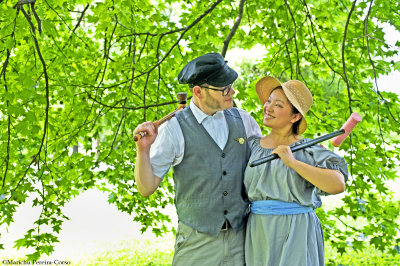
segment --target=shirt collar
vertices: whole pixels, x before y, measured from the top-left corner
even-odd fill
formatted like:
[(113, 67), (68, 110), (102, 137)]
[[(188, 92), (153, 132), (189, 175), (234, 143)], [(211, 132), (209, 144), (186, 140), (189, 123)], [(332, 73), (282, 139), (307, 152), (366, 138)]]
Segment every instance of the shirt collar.
[(195, 105), (193, 101), (191, 101), (189, 105), (190, 109), (191, 107), (192, 112), (199, 124), (200, 124), (206, 119), (209, 117), (219, 118), (224, 117), (224, 115), (223, 111), (219, 111), (217, 112), (212, 116), (206, 114)]

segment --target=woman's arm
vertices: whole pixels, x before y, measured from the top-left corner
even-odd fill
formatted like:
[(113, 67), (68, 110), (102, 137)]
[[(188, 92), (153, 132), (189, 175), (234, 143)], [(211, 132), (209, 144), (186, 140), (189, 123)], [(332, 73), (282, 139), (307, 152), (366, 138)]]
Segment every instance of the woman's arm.
[(313, 166), (295, 159), (291, 151), (289, 146), (284, 145), (280, 145), (272, 152), (278, 154), (283, 163), (297, 172), (301, 176), (312, 184), (320, 189), (325, 192), (332, 194), (337, 194), (343, 192), (345, 189), (345, 180), (343, 175), (340, 171), (331, 169), (326, 169)]

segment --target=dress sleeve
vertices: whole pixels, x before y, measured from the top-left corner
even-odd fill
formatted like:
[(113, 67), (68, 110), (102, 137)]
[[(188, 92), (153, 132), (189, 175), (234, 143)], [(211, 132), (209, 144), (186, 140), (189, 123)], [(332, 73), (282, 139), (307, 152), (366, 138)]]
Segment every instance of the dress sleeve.
[(261, 130), (259, 126), (253, 117), (245, 111), (239, 108), (237, 109), (242, 119), (246, 132), (247, 137), (248, 139), (252, 137), (258, 137), (258, 138), (262, 137)]
[(260, 137), (256, 136), (251, 136), (253, 137), (249, 137), (247, 140), (248, 145), (250, 149), (250, 150), (254, 150), (256, 148), (259, 141)]
[[(347, 181), (349, 174), (348, 170), (348, 166), (344, 158), (329, 150), (328, 150), (317, 144), (310, 147), (306, 148), (306, 152), (313, 158), (315, 167), (337, 170), (341, 172), (345, 178), (345, 182)], [(321, 195), (331, 195), (327, 193), (317, 188), (317, 193)]]

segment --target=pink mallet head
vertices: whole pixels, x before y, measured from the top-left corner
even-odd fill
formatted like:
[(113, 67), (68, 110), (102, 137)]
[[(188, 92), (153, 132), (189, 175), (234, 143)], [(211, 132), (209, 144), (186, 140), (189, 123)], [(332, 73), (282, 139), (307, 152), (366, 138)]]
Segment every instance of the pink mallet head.
[(343, 128), (340, 128), (345, 130), (345, 133), (335, 137), (331, 140), (332, 145), (336, 147), (339, 147), (345, 139), (351, 132), (358, 123), (362, 120), (361, 116), (357, 113), (352, 113), (348, 120), (346, 122), (342, 127)]

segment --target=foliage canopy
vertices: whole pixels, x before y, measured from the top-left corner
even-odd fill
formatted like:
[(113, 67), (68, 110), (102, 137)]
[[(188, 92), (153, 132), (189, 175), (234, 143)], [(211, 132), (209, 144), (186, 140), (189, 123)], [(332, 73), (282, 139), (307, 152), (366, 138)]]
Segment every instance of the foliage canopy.
[(68, 201), (83, 191), (95, 187), (108, 192), (110, 202), (143, 224), (143, 230), (151, 226), (157, 236), (168, 230), (169, 217), (161, 212), (163, 207), (173, 203), (173, 186), (166, 179), (159, 190), (149, 198), (140, 197), (133, 180), (135, 149), (131, 132), (142, 121), (159, 119), (176, 108), (175, 93), (189, 89), (177, 84), (177, 75), (184, 64), (195, 57), (208, 52), (230, 53), (231, 48), (250, 49), (258, 45), (267, 51), (255, 62), (246, 61), (236, 68), (241, 75), (235, 86), (239, 91), (236, 96), (238, 105), (252, 114), (261, 125), (262, 113), (254, 89), (255, 81), (267, 74), (284, 79), (299, 79), (307, 84), (314, 96), (306, 137), (312, 138), (339, 129), (352, 112), (359, 112), (364, 120), (341, 148), (352, 172), (342, 206), (330, 211), (318, 210), (327, 239), (340, 253), (351, 247), (359, 251), (368, 241), (379, 249), (395, 253), (400, 251), (398, 219), (400, 206), (384, 182), (396, 179), (396, 165), (399, 159), (399, 96), (380, 90), (377, 78), (394, 70), (400, 70), (400, 63), (389, 59), (398, 54), (400, 42), (393, 45), (386, 43), (385, 26), (400, 32), (400, 1), (380, 0), (356, 1), (342, 0), (251, 0), (229, 1), (172, 0), (156, 1), (26, 0), (0, 0), (0, 132), (0, 225), (12, 223), (16, 207), (34, 196), (34, 206), (41, 206), (41, 214), (23, 238), (16, 241), (16, 247), (33, 248), (28, 259), (37, 259), (42, 254), (50, 254), (66, 217), (61, 210)]

